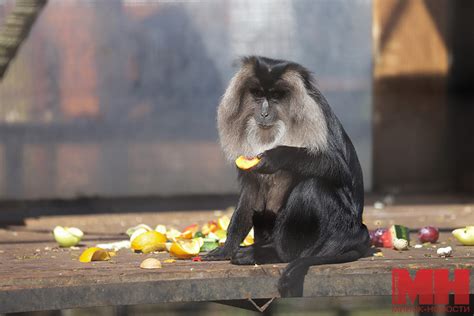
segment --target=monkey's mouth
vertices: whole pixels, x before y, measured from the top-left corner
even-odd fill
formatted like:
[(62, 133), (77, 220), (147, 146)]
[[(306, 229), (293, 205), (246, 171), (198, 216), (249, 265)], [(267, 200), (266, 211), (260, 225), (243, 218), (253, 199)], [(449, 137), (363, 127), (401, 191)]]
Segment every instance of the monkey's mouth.
[(272, 123), (259, 123), (261, 122), (257, 123), (258, 127), (265, 130), (272, 128), (275, 125)]

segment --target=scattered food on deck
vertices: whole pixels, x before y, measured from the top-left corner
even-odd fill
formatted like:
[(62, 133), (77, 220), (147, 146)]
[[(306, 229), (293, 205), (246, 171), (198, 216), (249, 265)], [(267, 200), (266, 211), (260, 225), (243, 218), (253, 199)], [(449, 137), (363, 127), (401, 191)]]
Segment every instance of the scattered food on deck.
[(408, 248), (408, 241), (405, 239), (401, 239), (396, 238), (393, 242), (393, 247), (397, 250), (407, 250)]
[(92, 248), (87, 248), (81, 255), (79, 258), (80, 263), (81, 262), (86, 263), (93, 261), (106, 261), (110, 260), (112, 256), (115, 256), (115, 252), (109, 251), (107, 251), (101, 248), (97, 247), (90, 247)]
[(81, 240), (84, 234), (83, 233), (79, 228), (73, 227), (68, 227), (56, 226), (53, 231), (53, 235), (55, 239), (61, 247), (69, 247), (77, 245)]
[(438, 247), (437, 252), (438, 256), (443, 257), (449, 257), (451, 256), (453, 251), (452, 247), (448, 246), (449, 247), (439, 248)]
[(121, 241), (114, 242), (108, 243), (101, 243), (96, 245), (96, 247), (108, 250), (118, 251), (122, 249), (129, 249), (131, 248), (131, 244), (129, 240), (123, 240)]
[(166, 236), (153, 230), (151, 231), (143, 232), (134, 238), (131, 242), (131, 248), (135, 251), (139, 251), (146, 254), (147, 253), (158, 251), (164, 251), (166, 248), (165, 244), (167, 240)]
[(439, 237), (439, 229), (433, 226), (425, 226), (420, 229), (418, 233), (418, 238), (421, 243), (425, 243), (428, 242), (433, 243), (437, 242), (437, 241)]
[(140, 268), (145, 269), (160, 269), (162, 268), (162, 264), (161, 263), (158, 259), (154, 258), (148, 258), (144, 260), (143, 260), (140, 265)]
[(452, 233), (455, 238), (464, 245), (470, 246), (474, 246), (474, 226), (467, 226), (464, 228), (455, 229)]

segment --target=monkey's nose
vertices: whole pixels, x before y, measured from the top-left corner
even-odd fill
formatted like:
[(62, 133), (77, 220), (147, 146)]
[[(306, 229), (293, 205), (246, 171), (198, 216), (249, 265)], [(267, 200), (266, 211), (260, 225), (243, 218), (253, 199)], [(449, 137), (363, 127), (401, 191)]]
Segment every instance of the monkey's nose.
[(265, 118), (269, 116), (269, 113), (267, 112), (262, 112), (261, 115), (264, 119)]

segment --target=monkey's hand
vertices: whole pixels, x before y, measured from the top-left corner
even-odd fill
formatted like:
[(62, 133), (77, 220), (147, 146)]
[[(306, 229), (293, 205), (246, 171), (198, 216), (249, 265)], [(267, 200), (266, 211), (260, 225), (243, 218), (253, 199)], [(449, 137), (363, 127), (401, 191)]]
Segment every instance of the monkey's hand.
[(288, 149), (289, 147), (283, 146), (279, 146), (268, 150), (262, 153), (257, 156), (260, 160), (258, 164), (254, 167), (249, 170), (259, 173), (266, 174), (272, 174), (282, 169), (288, 163), (291, 156)]
[(205, 261), (221, 261), (230, 260), (232, 255), (225, 247), (219, 247), (215, 249), (206, 254), (207, 255), (202, 256), (202, 260)]

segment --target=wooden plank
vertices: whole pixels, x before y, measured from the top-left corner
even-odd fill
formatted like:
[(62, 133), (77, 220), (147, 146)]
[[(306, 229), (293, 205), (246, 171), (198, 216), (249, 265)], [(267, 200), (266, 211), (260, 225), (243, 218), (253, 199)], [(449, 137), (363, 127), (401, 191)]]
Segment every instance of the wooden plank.
[[(224, 262), (202, 262), (180, 261), (164, 265), (160, 270), (143, 270), (138, 267), (145, 257), (155, 257), (163, 260), (170, 256), (166, 253), (146, 255), (133, 253), (128, 250), (122, 250), (109, 262), (80, 263), (77, 258), (86, 246), (92, 246), (99, 242), (125, 239), (123, 232), (129, 226), (139, 223), (154, 225), (161, 223), (181, 228), (193, 222), (202, 223), (223, 213), (222, 212), (170, 212), (153, 214), (147, 213), (108, 215), (63, 216), (28, 219), (25, 226), (11, 227), (0, 229), (0, 313), (110, 305), (124, 305), (190, 301), (206, 301), (278, 297), (276, 283), (285, 264), (250, 266), (237, 266)], [(474, 247), (461, 246), (451, 237), (449, 232), (444, 232), (437, 247), (451, 245), (455, 250), (452, 258), (438, 258), (435, 246), (401, 252), (388, 249), (383, 250), (385, 257), (368, 257), (352, 263), (312, 267), (306, 277), (304, 297), (329, 296), (350, 296), (391, 295), (391, 271), (395, 266), (413, 270), (421, 268), (473, 268)], [(435, 225), (437, 218), (450, 227), (462, 226), (474, 222), (473, 205), (468, 204), (405, 205), (389, 206), (381, 211), (367, 206), (366, 221), (370, 227), (374, 221), (378, 224), (393, 221), (406, 224), (414, 228), (424, 219)], [(58, 249), (49, 231), (57, 224), (81, 227), (87, 234), (79, 249)], [(470, 290), (474, 293), (474, 283)]]

